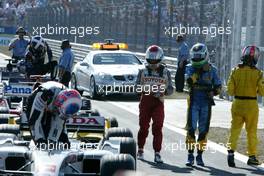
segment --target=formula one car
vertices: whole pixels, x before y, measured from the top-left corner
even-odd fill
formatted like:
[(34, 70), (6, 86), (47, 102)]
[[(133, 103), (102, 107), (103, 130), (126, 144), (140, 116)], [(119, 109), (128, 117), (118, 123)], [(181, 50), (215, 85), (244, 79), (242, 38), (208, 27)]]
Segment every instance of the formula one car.
[(36, 85), (42, 82), (45, 82), (50, 80), (49, 76), (47, 75), (38, 75), (32, 76), (29, 78), (25, 78), (24, 74), (20, 74), (22, 73), (15, 71), (13, 72), (4, 71), (0, 72), (0, 124), (4, 124), (9, 123), (10, 119), (11, 119), (21, 114), (24, 107), (22, 107), (26, 104), (27, 98), (32, 92), (34, 88), (34, 85)]
[(116, 120), (107, 120), (95, 111), (88, 110), (83, 107), (76, 117), (70, 118), (67, 122), (68, 135), (71, 142), (71, 148), (69, 149), (62, 147), (50, 148), (46, 146), (42, 148), (36, 148), (30, 140), (29, 128), (26, 121), (25, 116), (22, 115), (20, 119), (16, 120), (19, 125), (7, 125), (9, 124), (0, 125), (0, 156), (1, 160), (0, 165), (0, 174), (15, 175), (40, 175), (44, 174), (49, 175), (111, 175), (118, 170), (136, 170), (136, 144), (133, 138), (133, 134), (129, 129), (125, 128), (109, 127), (118, 125)]
[(45, 146), (42, 148), (36, 148), (31, 140), (30, 135), (29, 128), (27, 124), (27, 120), (23, 112), (20, 118), (15, 121), (18, 125), (0, 124), (0, 174), (13, 175), (86, 175), (112, 175), (119, 170), (136, 170), (136, 144), (133, 138), (133, 134), (129, 129), (113, 127), (118, 125), (115, 119), (110, 120), (103, 117), (96, 111), (89, 110), (89, 101), (84, 101), (83, 106), (79, 113), (74, 117), (69, 119), (66, 123), (69, 138), (71, 142), (71, 149), (64, 148), (64, 146), (54, 147)]
[[(103, 135), (104, 135), (105, 131), (111, 127), (118, 127), (118, 121), (114, 118), (105, 118), (101, 116), (97, 110), (91, 110), (91, 103), (89, 99), (82, 97), (82, 109), (78, 112), (77, 116), (72, 118), (68, 120), (67, 125), (69, 131), (76, 131), (78, 128), (78, 133), (74, 134), (70, 133), (73, 138), (79, 139), (83, 139), (91, 141), (95, 141), (97, 142), (102, 139)], [(26, 103), (27, 97), (31, 94), (25, 93), (20, 93), (21, 99), (20, 97), (20, 102), (16, 103), (12, 102), (12, 98), (16, 98), (18, 94), (17, 92), (8, 92), (9, 88), (5, 88), (2, 98), (0, 98), (0, 102), (3, 106), (0, 114), (0, 132), (7, 132), (11, 131), (15, 134), (20, 136), (24, 140), (31, 140), (28, 124), (28, 119), (25, 112), (26, 110)], [(20, 86), (26, 83), (24, 82), (20, 83), (14, 83), (19, 86)], [(28, 89), (32, 89), (32, 85), (29, 84)], [(14, 87), (12, 83), (9, 83), (10, 86)], [(13, 109), (8, 105), (12, 105)]]
[(55, 147), (51, 145), (37, 148), (31, 143), (24, 141), (18, 141), (16, 135), (0, 133), (0, 139), (5, 137), (5, 140), (0, 140), (0, 155), (1, 159), (0, 166), (0, 174), (11, 175), (47, 175), (51, 176), (64, 175), (99, 175), (106, 176), (113, 175), (116, 171), (125, 170), (136, 170), (136, 144), (130, 131), (125, 128), (111, 128), (106, 134), (104, 138), (98, 143), (81, 142), (75, 139), (71, 139), (71, 149), (63, 148), (63, 145), (58, 145)]

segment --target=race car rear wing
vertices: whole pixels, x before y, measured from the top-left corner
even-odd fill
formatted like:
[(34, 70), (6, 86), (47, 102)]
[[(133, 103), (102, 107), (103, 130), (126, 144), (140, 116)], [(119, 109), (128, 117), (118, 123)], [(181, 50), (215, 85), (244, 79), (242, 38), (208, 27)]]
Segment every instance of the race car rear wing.
[[(2, 96), (9, 97), (27, 97), (32, 93), (34, 84), (37, 82), (45, 82), (50, 81), (50, 79), (46, 77), (38, 75), (34, 75), (29, 79), (22, 77), (13, 77), (9, 75), (8, 81), (4, 82), (2, 82), (2, 89), (0, 86), (0, 92)], [(5, 80), (5, 77), (2, 77), (3, 80)]]
[(68, 119), (66, 123), (67, 131), (70, 132), (96, 132), (103, 133), (105, 130), (105, 118), (101, 116), (91, 116), (91, 114), (83, 113), (85, 114), (80, 114), (73, 118)]

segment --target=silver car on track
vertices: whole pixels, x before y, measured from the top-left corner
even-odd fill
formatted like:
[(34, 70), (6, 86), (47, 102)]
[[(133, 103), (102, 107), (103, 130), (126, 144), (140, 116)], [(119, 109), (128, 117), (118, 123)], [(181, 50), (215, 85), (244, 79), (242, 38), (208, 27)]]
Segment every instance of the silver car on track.
[(88, 55), (81, 61), (77, 63), (74, 67), (72, 72), (71, 87), (77, 89), (82, 94), (84, 90), (89, 93), (91, 98), (96, 98), (105, 95), (120, 93), (124, 94), (129, 93), (135, 93), (133, 86), (135, 86), (137, 75), (140, 69), (144, 68), (144, 65), (140, 59), (135, 56), (132, 52), (121, 50), (106, 49), (100, 50), (94, 50), (90, 51)]

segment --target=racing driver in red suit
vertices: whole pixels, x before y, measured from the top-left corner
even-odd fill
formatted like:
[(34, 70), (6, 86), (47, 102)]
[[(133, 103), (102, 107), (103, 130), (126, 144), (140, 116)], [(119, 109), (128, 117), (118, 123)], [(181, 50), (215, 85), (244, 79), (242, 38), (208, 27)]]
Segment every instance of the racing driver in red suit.
[(141, 87), (141, 95), (139, 107), (139, 124), (140, 128), (138, 132), (138, 159), (144, 159), (144, 147), (146, 139), (148, 135), (148, 130), (150, 125), (151, 118), (153, 122), (152, 126), (153, 142), (153, 147), (155, 152), (154, 157), (154, 162), (159, 163), (163, 163), (160, 153), (162, 146), (162, 130), (164, 119), (164, 95), (170, 95), (173, 93), (173, 89), (171, 77), (170, 73), (164, 64), (160, 63), (164, 58), (164, 54), (162, 49), (159, 46), (153, 45), (147, 49), (145, 58), (147, 62), (146, 68), (139, 71), (137, 81), (137, 87)]

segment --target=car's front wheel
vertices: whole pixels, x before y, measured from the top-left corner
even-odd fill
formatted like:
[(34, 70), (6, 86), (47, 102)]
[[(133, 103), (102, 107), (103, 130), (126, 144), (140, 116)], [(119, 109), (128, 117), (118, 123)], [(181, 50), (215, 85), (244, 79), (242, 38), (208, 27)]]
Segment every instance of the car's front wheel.
[(136, 170), (136, 166), (134, 158), (129, 154), (117, 154), (115, 155), (104, 155), (101, 160), (100, 167), (100, 174), (101, 176), (118, 175), (117, 171), (121, 173), (127, 171), (134, 171)]
[(83, 91), (79, 90), (77, 87), (77, 80), (75, 74), (72, 74), (71, 81), (71, 88), (72, 88), (76, 90), (81, 94), (79, 95), (83, 95)]
[(90, 98), (92, 99), (96, 99), (100, 97), (100, 96), (97, 91), (97, 86), (95, 82), (95, 78), (92, 76), (91, 75), (90, 82), (90, 90), (89, 88), (90, 92)]

